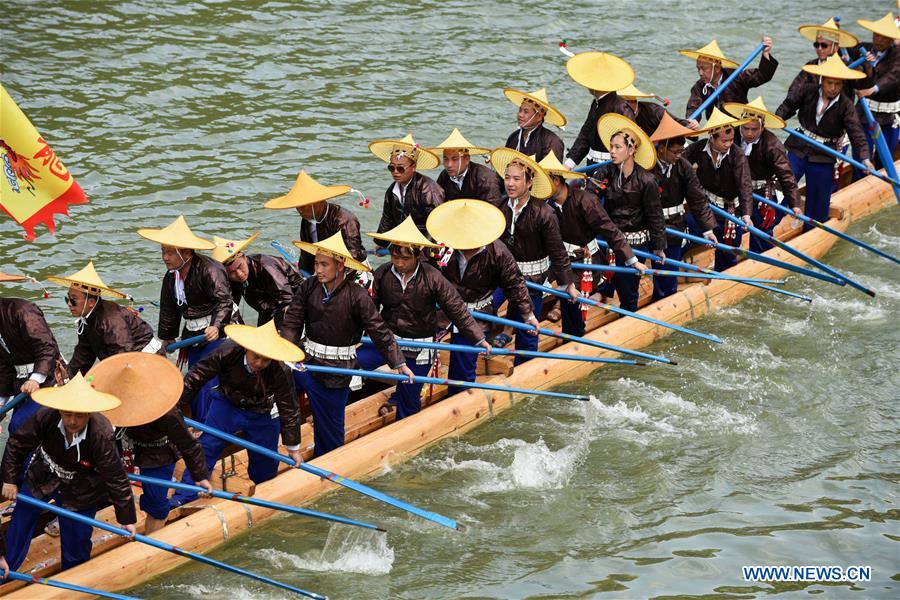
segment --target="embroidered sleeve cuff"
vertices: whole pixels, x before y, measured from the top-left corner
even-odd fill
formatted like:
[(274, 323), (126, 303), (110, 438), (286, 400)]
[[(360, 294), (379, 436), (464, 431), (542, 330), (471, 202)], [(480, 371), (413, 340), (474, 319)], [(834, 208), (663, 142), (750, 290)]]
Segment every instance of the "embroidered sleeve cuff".
[(300, 444), (295, 444), (297, 445), (285, 445), (285, 448), (289, 451), (296, 451), (300, 450), (301, 446)]
[(47, 375), (35, 372), (30, 375), (29, 379), (35, 381), (39, 384), (43, 384), (46, 380), (47, 379)]
[(624, 262), (626, 266), (631, 266), (638, 262), (638, 258), (636, 256), (633, 256)]
[(875, 94), (879, 93), (880, 89), (880, 86), (877, 84), (873, 86), (873, 94)]

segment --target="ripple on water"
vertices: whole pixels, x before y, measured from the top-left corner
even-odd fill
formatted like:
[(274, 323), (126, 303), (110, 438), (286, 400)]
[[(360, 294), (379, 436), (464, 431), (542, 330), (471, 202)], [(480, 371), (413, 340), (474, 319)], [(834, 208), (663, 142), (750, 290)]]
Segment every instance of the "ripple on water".
[(386, 533), (338, 524), (333, 524), (330, 530), (324, 547), (320, 552), (310, 551), (301, 556), (271, 548), (264, 549), (257, 551), (257, 555), (279, 569), (289, 567), (321, 572), (332, 572), (336, 571), (369, 575), (385, 575), (391, 572), (394, 561), (394, 550), (388, 545)]

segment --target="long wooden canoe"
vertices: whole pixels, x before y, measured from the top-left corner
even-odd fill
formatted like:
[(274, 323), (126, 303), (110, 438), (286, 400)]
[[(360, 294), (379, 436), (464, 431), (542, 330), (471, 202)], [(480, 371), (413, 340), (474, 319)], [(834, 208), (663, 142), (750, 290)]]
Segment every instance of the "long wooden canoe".
[[(418, 414), (394, 424), (392, 415), (383, 416), (377, 411), (391, 393), (389, 389), (347, 406), (347, 444), (312, 463), (352, 478), (362, 478), (382, 472), (386, 464), (401, 462), (440, 440), (460, 435), (513, 405), (519, 398), (500, 392), (468, 391), (430, 404)], [(58, 580), (110, 591), (129, 589), (184, 563), (186, 559), (137, 544), (125, 544), (104, 534), (95, 534), (94, 558), (87, 563), (55, 576)], [(205, 552), (276, 514), (273, 510), (217, 500), (201, 500), (179, 511), (175, 519), (153, 536), (187, 550)], [(640, 312), (670, 323), (683, 324), (721, 307), (730, 306), (760, 289), (718, 279), (708, 284), (697, 283), (681, 286), (677, 294), (643, 307)], [(584, 377), (597, 368), (597, 364), (562, 361), (531, 360), (511, 371), (497, 358), (482, 368), (503, 374), (486, 376), (485, 381), (523, 387), (546, 388)], [(844, 232), (850, 223), (896, 203), (893, 191), (888, 185), (870, 176), (840, 190), (833, 196), (829, 225)], [(638, 350), (672, 331), (643, 321), (616, 319), (594, 310), (589, 316), (587, 338)], [(288, 504), (307, 504), (337, 486), (295, 469), (283, 469), (277, 477), (254, 488), (259, 497)], [(58, 571), (58, 541), (43, 535), (37, 537), (22, 571), (47, 576)], [(813, 257), (822, 257), (833, 245), (837, 238), (818, 229), (801, 234), (784, 227), (779, 230), (779, 239), (791, 239), (792, 246)], [(69, 593), (53, 588), (12, 583), (0, 587), (0, 595), (16, 598), (69, 598)], [(783, 269), (745, 260), (727, 271), (735, 277), (777, 278), (785, 273)], [(556, 346), (558, 352), (594, 356), (611, 356), (615, 353), (570, 343), (561, 345), (548, 338), (542, 342), (542, 350)], [(235, 491), (254, 492), (253, 486), (240, 476), (223, 479), (217, 466), (218, 488), (225, 484)], [(246, 453), (238, 452), (228, 470), (245, 473)], [(766, 254), (795, 265), (803, 263), (782, 250), (772, 249)], [(711, 251), (703, 251), (692, 259), (706, 266), (711, 260)], [(114, 522), (111, 509), (104, 509), (97, 517)], [(302, 425), (303, 440), (313, 438), (309, 424)]]

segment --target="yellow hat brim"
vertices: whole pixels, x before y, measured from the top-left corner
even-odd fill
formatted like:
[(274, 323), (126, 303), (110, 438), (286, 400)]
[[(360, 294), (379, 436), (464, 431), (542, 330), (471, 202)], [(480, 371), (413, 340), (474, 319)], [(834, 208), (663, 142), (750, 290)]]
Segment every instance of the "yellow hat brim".
[(475, 199), (457, 199), (440, 204), (429, 214), (426, 224), (429, 234), (441, 244), (456, 250), (470, 250), (491, 244), (501, 236), (506, 226), (505, 218), (501, 210), (487, 202)]
[(759, 108), (748, 104), (736, 103), (731, 102), (723, 105), (724, 110), (732, 116), (738, 119), (746, 119), (744, 122), (754, 117), (745, 117), (745, 113), (751, 113), (753, 116), (762, 118), (764, 127), (768, 129), (780, 129), (786, 127), (786, 122), (776, 115), (770, 112), (762, 110)]
[(876, 34), (893, 39), (900, 39), (900, 31), (891, 18), (891, 22), (889, 22), (887, 16), (877, 21), (865, 20), (861, 19), (857, 21), (860, 26)]
[(549, 123), (558, 127), (564, 127), (567, 122), (566, 117), (556, 108), (548, 102), (520, 90), (509, 88), (503, 90), (504, 95), (517, 107), (526, 99), (540, 106), (545, 109), (546, 113), (544, 118), (545, 122)]
[(296, 208), (316, 204), (347, 193), (351, 191), (352, 187), (348, 185), (332, 185), (328, 186), (320, 184), (313, 178), (301, 169), (291, 189), (287, 194), (265, 202), (264, 207), (270, 209), (283, 209)]
[(0, 282), (11, 282), (22, 281), (28, 279), (26, 276), (12, 274), (8, 274), (0, 272)]
[[(391, 155), (395, 148), (401, 147), (411, 151), (414, 145), (399, 140), (377, 140), (370, 143), (368, 147), (373, 154), (386, 163), (390, 163)], [(418, 146), (418, 153), (416, 161), (416, 168), (426, 170), (436, 168), (441, 162), (438, 156), (421, 146)]]
[[(216, 243), (216, 247), (210, 255), (213, 259), (223, 264), (227, 264), (239, 256), (261, 233), (257, 232), (248, 238), (239, 242), (217, 238), (213, 238)], [(234, 244), (231, 248), (227, 246), (228, 242)], [(217, 242), (217, 239), (226, 243), (222, 244)]]
[(142, 352), (128, 352), (109, 357), (92, 367), (88, 373), (88, 377), (92, 377), (95, 390), (113, 395), (120, 400), (121, 406), (103, 412), (114, 427), (133, 427), (149, 423), (163, 416), (176, 405), (183, 391), (183, 377), (180, 370), (166, 358), (159, 355)]
[(810, 24), (798, 26), (798, 31), (803, 37), (813, 42), (816, 41), (820, 31), (826, 33), (831, 36), (838, 36), (838, 46), (844, 48), (848, 48), (856, 46), (859, 42), (858, 38), (852, 34), (843, 30), (837, 29), (826, 28), (822, 25), (813, 25)]
[(371, 271), (371, 268), (353, 258), (348, 254), (346, 255), (327, 248), (323, 248), (314, 243), (297, 240), (291, 241), (297, 248), (314, 256), (320, 253), (325, 254), (339, 260), (344, 261), (346, 268), (362, 272), (366, 272)]
[(73, 286), (78, 289), (92, 295), (96, 295), (122, 299), (127, 298), (128, 295), (108, 287), (102, 281), (94, 268), (91, 260), (87, 266), (76, 273), (67, 277), (57, 276), (48, 276), (48, 281), (55, 283), (68, 288)]
[(733, 69), (737, 68), (739, 64), (726, 58), (696, 51), (697, 50), (678, 50), (679, 54), (686, 56), (695, 60), (702, 59), (718, 63), (724, 68)]
[(827, 63), (811, 65), (804, 65), (801, 70), (820, 77), (824, 77), (832, 79), (849, 80), (856, 80), (865, 78), (866, 76), (863, 72), (849, 68), (840, 61), (840, 65), (836, 66), (836, 63)]
[(553, 186), (549, 177), (542, 167), (534, 160), (528, 156), (510, 148), (502, 147), (493, 150), (490, 156), (490, 164), (502, 179), (509, 164), (514, 161), (524, 162), (533, 172), (531, 195), (536, 198), (541, 199), (547, 198), (553, 194)]
[(381, 233), (375, 232), (367, 232), (366, 235), (375, 239), (382, 240), (394, 245), (404, 246), (416, 248), (427, 247), (438, 247), (438, 245), (427, 239), (419, 230), (413, 221), (411, 216), (407, 216), (400, 224), (390, 230)]
[(118, 407), (122, 402), (112, 394), (97, 391), (89, 384), (79, 372), (64, 386), (58, 387), (41, 388), (31, 394), (32, 399), (40, 405), (62, 411), (80, 413), (87, 413), (104, 412)]
[(215, 244), (210, 241), (193, 234), (185, 222), (183, 231), (176, 231), (171, 228), (176, 228), (179, 221), (183, 221), (183, 217), (179, 217), (176, 221), (166, 228), (161, 229), (149, 228), (143, 228), (137, 230), (138, 235), (146, 239), (164, 246), (168, 246), (185, 249), (202, 250), (211, 250), (215, 249)]
[(635, 76), (633, 69), (625, 60), (611, 54), (603, 52), (583, 52), (571, 57), (566, 64), (567, 72), (575, 82), (589, 89), (604, 92), (612, 92), (623, 88), (633, 83)]
[(300, 362), (305, 360), (306, 355), (299, 347), (278, 335), (273, 320), (259, 327), (235, 324), (226, 326), (224, 330), (227, 337), (245, 349), (272, 360), (288, 362)]
[(551, 150), (538, 164), (549, 174), (554, 174), (562, 177), (567, 180), (582, 179), (586, 178), (586, 174), (576, 172), (568, 169), (559, 160)]
[(626, 128), (634, 132), (640, 139), (640, 143), (636, 149), (634, 157), (635, 162), (648, 171), (652, 169), (656, 163), (657, 157), (654, 145), (644, 131), (636, 124), (625, 116), (615, 113), (607, 113), (598, 120), (597, 127), (598, 135), (608, 149), (611, 139), (615, 134)]

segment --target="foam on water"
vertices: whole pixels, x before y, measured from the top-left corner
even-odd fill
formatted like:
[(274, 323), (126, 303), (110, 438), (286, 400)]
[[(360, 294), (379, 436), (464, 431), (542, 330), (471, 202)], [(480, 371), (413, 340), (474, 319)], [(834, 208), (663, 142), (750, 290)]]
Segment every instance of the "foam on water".
[(395, 556), (393, 549), (388, 545), (386, 533), (338, 524), (334, 524), (331, 528), (324, 547), (321, 552), (311, 551), (301, 557), (287, 552), (271, 548), (258, 551), (259, 556), (278, 568), (293, 567), (301, 569), (323, 572), (332, 572), (337, 571), (370, 575), (385, 575), (391, 572)]
[(900, 236), (893, 236), (880, 232), (877, 228), (875, 224), (872, 224), (867, 232), (868, 239), (863, 240), (878, 248), (888, 252), (892, 249), (895, 250), (900, 250)]
[(267, 595), (261, 596), (258, 591), (251, 591), (239, 585), (219, 585), (213, 586), (202, 584), (193, 584), (189, 585), (185, 584), (169, 584), (161, 586), (166, 592), (166, 597), (172, 597), (185, 596), (193, 598), (228, 598), (238, 600), (257, 600), (261, 598), (265, 598), (274, 597)]

